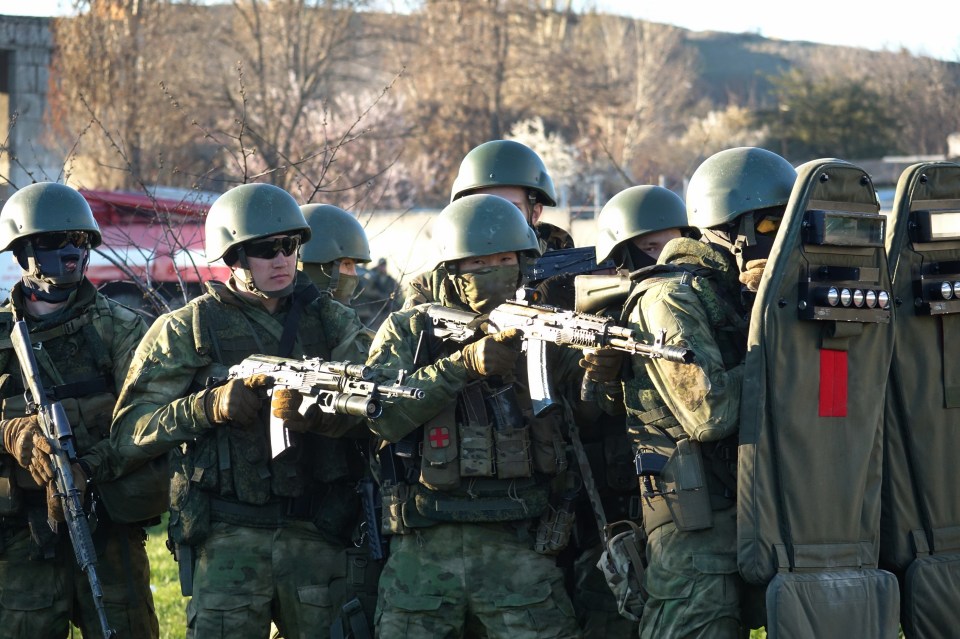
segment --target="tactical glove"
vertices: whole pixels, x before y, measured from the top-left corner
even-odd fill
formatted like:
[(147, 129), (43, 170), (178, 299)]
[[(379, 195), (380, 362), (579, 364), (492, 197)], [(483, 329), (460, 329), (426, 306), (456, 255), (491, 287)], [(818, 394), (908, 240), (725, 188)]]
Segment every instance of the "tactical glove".
[(324, 414), (315, 406), (310, 406), (305, 417), (298, 411), (303, 401), (303, 396), (297, 389), (279, 388), (274, 391), (271, 403), (271, 411), (273, 416), (281, 420), (284, 427), (297, 432), (310, 432), (323, 433), (322, 423)]
[(256, 424), (261, 403), (261, 397), (257, 390), (269, 384), (270, 380), (269, 376), (262, 374), (258, 374), (242, 379), (231, 378), (224, 384), (206, 391), (204, 397), (204, 410), (209, 421), (214, 424), (225, 424), (231, 421), (241, 426), (251, 426)]
[(520, 331), (514, 327), (485, 337), (462, 348), (462, 358), (470, 376), (477, 379), (494, 375), (505, 376), (513, 372), (518, 356), (516, 345), (520, 335)]
[(745, 265), (746, 270), (739, 275), (740, 282), (750, 291), (757, 291), (768, 259), (757, 259), (748, 261)]
[(580, 367), (585, 369), (585, 378), (595, 382), (611, 382), (620, 379), (624, 353), (608, 348), (602, 349), (585, 349), (579, 363)]
[(29, 471), (39, 486), (43, 486), (53, 475), (49, 455), (51, 448), (42, 432), (36, 414), (23, 417), (13, 418), (0, 422), (3, 434), (3, 444), (5, 449), (17, 462), (21, 466)]
[[(62, 522), (65, 520), (62, 497), (57, 494), (54, 482), (51, 481), (46, 483), (46, 496), (48, 517), (51, 521)], [(85, 496), (88, 478), (80, 465), (74, 462), (71, 466), (74, 483), (80, 494), (81, 505), (85, 504)]]

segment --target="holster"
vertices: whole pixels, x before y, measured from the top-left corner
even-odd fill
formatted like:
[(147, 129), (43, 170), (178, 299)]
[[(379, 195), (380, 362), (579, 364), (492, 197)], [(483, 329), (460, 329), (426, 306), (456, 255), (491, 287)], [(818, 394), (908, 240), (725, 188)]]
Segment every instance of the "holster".
[[(685, 438), (677, 441), (676, 447), (669, 457), (660, 475), (654, 478), (657, 489), (653, 495), (644, 495), (643, 506), (645, 531), (649, 534), (655, 529), (671, 520), (680, 531), (687, 532), (712, 528), (712, 506), (699, 442)], [(640, 478), (641, 492), (643, 489), (644, 479)]]
[(180, 544), (173, 544), (168, 539), (168, 544), (173, 546), (172, 550), (174, 557), (178, 564), (179, 581), (181, 586), (181, 592), (182, 596), (192, 596), (194, 571), (194, 557), (193, 546)]

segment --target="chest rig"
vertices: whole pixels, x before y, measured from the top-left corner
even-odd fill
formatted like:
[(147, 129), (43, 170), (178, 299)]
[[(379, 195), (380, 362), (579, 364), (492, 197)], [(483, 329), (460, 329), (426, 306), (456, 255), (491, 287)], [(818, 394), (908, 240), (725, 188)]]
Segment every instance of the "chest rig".
[[(255, 527), (275, 527), (290, 519), (311, 520), (324, 532), (337, 539), (347, 534), (358, 506), (353, 486), (361, 471), (360, 455), (348, 440), (328, 438), (311, 433), (294, 433), (294, 446), (271, 460), (268, 426), (268, 403), (264, 401), (263, 418), (255, 428), (216, 427), (202, 437), (173, 451), (171, 462), (171, 531), (177, 543), (194, 544), (205, 538), (211, 520)], [(306, 295), (295, 301), (287, 312), (274, 317), (259, 317), (238, 305), (221, 302), (209, 294), (192, 301), (182, 312), (189, 313), (196, 350), (213, 361), (208, 370), (214, 375), (224, 376), (226, 369), (254, 353), (295, 357), (305, 354), (329, 359), (331, 348), (322, 320), (322, 300)]]

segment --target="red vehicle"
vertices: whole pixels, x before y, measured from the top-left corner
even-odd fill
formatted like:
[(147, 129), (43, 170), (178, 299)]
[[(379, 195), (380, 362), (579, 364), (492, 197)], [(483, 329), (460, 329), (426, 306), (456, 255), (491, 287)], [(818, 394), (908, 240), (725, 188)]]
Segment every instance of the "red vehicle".
[[(80, 190), (90, 205), (102, 233), (103, 243), (92, 252), (86, 276), (105, 294), (125, 304), (154, 314), (179, 306), (203, 291), (203, 282), (213, 279), (225, 281), (230, 271), (223, 263), (208, 267), (204, 254), (204, 222), (210, 199), (203, 201), (152, 197), (145, 194)], [(12, 257), (9, 261), (0, 261), (0, 290), (5, 296), (20, 277), (20, 267)]]

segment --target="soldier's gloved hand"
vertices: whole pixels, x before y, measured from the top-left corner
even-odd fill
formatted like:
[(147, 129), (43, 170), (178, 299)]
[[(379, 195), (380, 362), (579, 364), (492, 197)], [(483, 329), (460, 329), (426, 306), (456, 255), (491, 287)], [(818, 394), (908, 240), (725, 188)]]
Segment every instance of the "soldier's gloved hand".
[[(0, 422), (3, 434), (3, 444), (5, 449), (17, 462), (21, 466), (29, 471), (40, 487), (52, 476), (52, 470), (48, 456), (51, 450), (50, 446), (43, 434), (36, 415), (13, 418)], [(39, 445), (45, 454), (39, 454), (35, 451)]]
[(746, 270), (739, 275), (740, 282), (748, 289), (752, 291), (757, 291), (765, 268), (768, 260), (766, 259), (749, 260), (745, 265)]
[(485, 337), (462, 348), (461, 350), (463, 361), (472, 377), (481, 378), (493, 375), (504, 376), (514, 371), (518, 355), (517, 344), (520, 337), (519, 329), (511, 328)]
[(296, 389), (280, 388), (274, 391), (271, 402), (271, 412), (273, 416), (281, 420), (284, 427), (297, 432), (314, 432), (322, 434), (323, 430), (322, 426), (323, 414), (316, 406), (312, 406), (306, 411), (307, 415), (302, 415), (299, 411), (304, 396)]
[(614, 381), (620, 378), (623, 359), (623, 352), (607, 348), (601, 349), (585, 349), (579, 363), (580, 367), (585, 368), (585, 377), (592, 381), (601, 383)]
[[(62, 522), (65, 520), (62, 497), (57, 494), (53, 481), (46, 483), (46, 497), (48, 518), (53, 521)], [(74, 462), (71, 466), (74, 484), (80, 493), (81, 506), (85, 504), (85, 496), (88, 478), (80, 465)]]
[(216, 424), (224, 424), (228, 422), (233, 422), (242, 426), (252, 426), (257, 422), (259, 409), (261, 404), (261, 396), (257, 390), (268, 385), (271, 380), (269, 376), (264, 374), (258, 374), (242, 379), (229, 379), (225, 384), (206, 391), (204, 398), (204, 409), (210, 422)]

